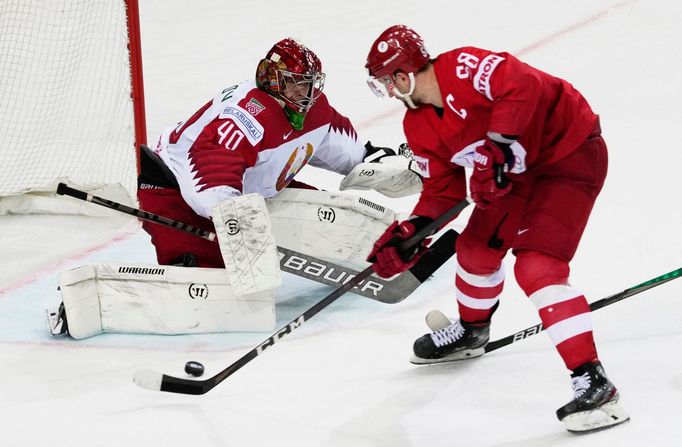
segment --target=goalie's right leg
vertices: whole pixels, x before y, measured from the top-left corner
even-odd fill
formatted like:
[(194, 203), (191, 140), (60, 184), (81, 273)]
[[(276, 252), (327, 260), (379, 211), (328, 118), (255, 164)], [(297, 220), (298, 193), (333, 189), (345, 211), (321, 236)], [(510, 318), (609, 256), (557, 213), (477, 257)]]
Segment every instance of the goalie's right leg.
[(273, 289), (242, 295), (235, 294), (224, 269), (191, 268), (153, 265), (109, 264), (93, 264), (62, 272), (59, 276), (60, 288), (63, 304), (58, 311), (48, 313), (51, 334), (56, 335), (67, 333), (75, 339), (87, 338), (104, 332), (152, 334), (182, 334), (220, 332), (272, 331), (275, 326), (275, 305)]

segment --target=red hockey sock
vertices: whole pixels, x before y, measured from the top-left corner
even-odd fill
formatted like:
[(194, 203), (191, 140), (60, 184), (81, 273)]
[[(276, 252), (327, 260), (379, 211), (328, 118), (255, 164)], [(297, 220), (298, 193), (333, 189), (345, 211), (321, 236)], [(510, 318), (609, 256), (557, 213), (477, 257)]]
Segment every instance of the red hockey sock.
[(502, 267), (496, 271), (489, 275), (478, 275), (467, 272), (463, 267), (459, 266), (456, 275), (456, 295), (458, 303), (459, 313), (461, 320), (468, 323), (485, 322), (489, 322), (492, 315), (498, 304), (499, 296), (503, 290), (504, 280), (504, 270)]
[(598, 359), (593, 337), (591, 315), (588, 303), (583, 294), (568, 284), (569, 267), (567, 262), (539, 252), (523, 251), (516, 254), (515, 274), (518, 283), (538, 309), (539, 315), (546, 330), (568, 369), (573, 370), (584, 363)]

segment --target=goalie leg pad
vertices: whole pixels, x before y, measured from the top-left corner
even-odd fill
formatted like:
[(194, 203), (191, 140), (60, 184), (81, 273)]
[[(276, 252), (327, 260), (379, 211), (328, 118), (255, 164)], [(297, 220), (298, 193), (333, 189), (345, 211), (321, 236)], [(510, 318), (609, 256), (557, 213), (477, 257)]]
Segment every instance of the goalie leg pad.
[(278, 245), (287, 249), (317, 257), (326, 261), (333, 262), (357, 269), (364, 269), (368, 264), (366, 259), (374, 243), (392, 222), (401, 218), (394, 211), (360, 197), (323, 191), (295, 189), (286, 189), (266, 201)]
[(269, 290), (281, 284), (281, 277), (279, 267), (279, 259), (277, 248), (264, 198), (258, 194), (248, 194), (222, 202), (212, 210), (213, 221), (216, 231), (229, 282), (232, 286), (233, 293), (237, 295), (245, 295)]
[(272, 289), (245, 295), (234, 295), (224, 270), (151, 265), (95, 264), (60, 273), (59, 280), (63, 302), (68, 320), (69, 335), (77, 339), (87, 338), (104, 332), (176, 335), (181, 334), (242, 331), (273, 331), (276, 323), (274, 293)]

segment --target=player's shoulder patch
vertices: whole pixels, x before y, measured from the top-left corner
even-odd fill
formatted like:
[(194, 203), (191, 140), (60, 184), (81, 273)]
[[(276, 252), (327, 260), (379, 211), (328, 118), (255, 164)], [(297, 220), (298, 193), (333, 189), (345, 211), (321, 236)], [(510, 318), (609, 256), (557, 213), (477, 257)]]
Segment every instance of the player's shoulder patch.
[(265, 110), (265, 106), (260, 102), (256, 98), (252, 97), (245, 103), (244, 107), (248, 113), (255, 117), (259, 114), (264, 110)]
[(428, 178), (430, 177), (430, 172), (429, 159), (418, 155), (413, 155), (414, 166), (419, 170), (419, 174), (423, 177)]
[(491, 53), (483, 58), (478, 65), (476, 73), (474, 76), (473, 81), (474, 88), (480, 93), (485, 96), (490, 100), (493, 100), (490, 84), (490, 80), (498, 65), (506, 59), (498, 54)]

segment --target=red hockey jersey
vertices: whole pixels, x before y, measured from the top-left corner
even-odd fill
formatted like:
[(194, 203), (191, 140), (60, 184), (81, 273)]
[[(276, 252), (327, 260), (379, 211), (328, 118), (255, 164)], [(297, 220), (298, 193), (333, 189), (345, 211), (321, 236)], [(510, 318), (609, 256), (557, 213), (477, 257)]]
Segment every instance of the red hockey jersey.
[(366, 148), (360, 143), (351, 122), (332, 107), (323, 93), (307, 113), (303, 129), (294, 131), (278, 101), (258, 88), (252, 80), (225, 89), (188, 119), (164, 131), (153, 149), (176, 176), (184, 200), (202, 217), (210, 217), (212, 208), (222, 201), (241, 194), (258, 193), (268, 199), (287, 186), (302, 167), (309, 163), (344, 175), (364, 159)]
[(443, 104), (443, 110), (427, 105), (406, 112), (403, 124), (406, 137), (424, 177), (424, 189), (414, 210), (413, 215), (437, 217), (466, 196), (466, 181), (463, 167), (472, 167), (474, 150), (483, 143), (488, 131), (519, 138), (512, 146), (516, 162), (511, 172), (510, 178), (540, 166), (555, 162), (574, 151), (595, 129), (598, 119), (584, 98), (570, 83), (527, 65), (508, 53), (498, 53), (473, 47), (463, 47), (439, 55), (434, 63), (435, 74), (439, 85)]

